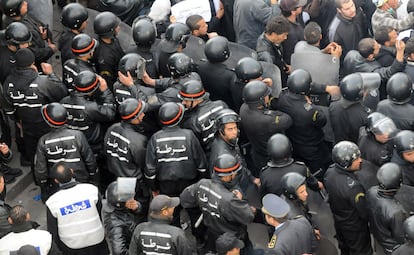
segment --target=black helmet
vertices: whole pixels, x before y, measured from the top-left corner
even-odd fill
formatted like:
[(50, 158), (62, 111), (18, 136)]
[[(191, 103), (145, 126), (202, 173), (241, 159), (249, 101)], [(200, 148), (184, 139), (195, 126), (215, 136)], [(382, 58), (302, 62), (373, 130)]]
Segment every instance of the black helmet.
[(218, 112), (216, 117), (215, 120), (216, 130), (222, 132), (224, 131), (224, 128), (225, 124), (230, 123), (238, 123), (240, 122), (240, 118), (238, 114), (232, 110), (230, 109), (223, 109)]
[(305, 95), (308, 94), (312, 80), (312, 78), (309, 72), (305, 70), (301, 69), (297, 69), (292, 72), (289, 76), (287, 80), (287, 86), (290, 92), (292, 92), (296, 94), (301, 94)]
[(413, 151), (414, 149), (414, 132), (410, 130), (405, 130), (398, 132), (398, 133), (394, 138), (394, 145), (397, 153), (402, 157), (402, 153), (404, 152)]
[(163, 51), (168, 53), (172, 53), (176, 51), (179, 45), (180, 45), (184, 48), (191, 32), (187, 25), (177, 22), (169, 25), (166, 30), (164, 40), (161, 41), (160, 46)]
[(290, 159), (291, 158), (292, 150), (292, 146), (290, 141), (286, 135), (282, 134), (273, 134), (269, 139), (267, 143), (267, 152), (270, 158), (272, 163), (276, 163), (286, 161), (286, 159)]
[(410, 241), (414, 241), (414, 216), (410, 216), (405, 220), (403, 225), (405, 236), (406, 239)]
[(249, 82), (248, 82), (243, 89), (243, 99), (245, 103), (250, 104), (264, 104), (264, 97), (270, 95), (271, 93), (271, 89), (263, 82), (258, 80), (254, 80)]
[(190, 57), (183, 53), (174, 53), (169, 57), (167, 65), (172, 77), (177, 78), (181, 76), (183, 76), (191, 72), (192, 72), (193, 67), (194, 65), (193, 61)]
[(162, 124), (166, 126), (174, 126), (178, 125), (181, 121), (184, 115), (185, 108), (182, 104), (173, 102), (167, 102), (160, 107), (159, 112), (159, 119), (161, 123)]
[(286, 198), (293, 200), (298, 199), (296, 191), (301, 185), (305, 184), (306, 178), (300, 174), (295, 172), (289, 172), (284, 175), (281, 179), (281, 184), (280, 184), (283, 190), (283, 194), (284, 194)]
[(98, 41), (87, 34), (82, 33), (75, 36), (72, 41), (72, 53), (73, 53), (78, 56), (83, 56), (88, 54), (95, 50), (95, 49), (98, 45)]
[(386, 118), (387, 117), (383, 114), (379, 112), (374, 112), (370, 114), (369, 114), (367, 118), (367, 121), (366, 126), (368, 131), (371, 131), (373, 127), (375, 124), (376, 123), (382, 119)]
[(245, 57), (241, 59), (240, 59), (237, 64), (235, 68), (235, 71), (237, 75), (238, 79), (244, 82), (247, 82), (253, 79), (256, 79), (262, 76), (263, 72), (263, 68), (262, 67), (258, 61), (250, 57)]
[(191, 80), (186, 82), (185, 82), (180, 91), (179, 92), (178, 97), (182, 100), (187, 100), (192, 101), (205, 98), (206, 92), (201, 82), (202, 81), (195, 80)]
[(3, 0), (1, 1), (2, 7), (2, 9), (5, 15), (9, 17), (14, 17), (19, 16), (21, 15), (20, 10), (24, 0)]
[(344, 77), (340, 83), (340, 90), (342, 95), (344, 99), (354, 102), (361, 100), (363, 96), (363, 80), (360, 74), (358, 73), (354, 73)]
[(100, 84), (99, 80), (97, 76), (94, 72), (87, 70), (81, 72), (75, 77), (74, 82), (74, 87), (77, 92), (81, 94), (89, 94), (94, 92), (99, 88)]
[(6, 27), (5, 34), (5, 38), (8, 44), (16, 45), (16, 46), (20, 44), (27, 43), (31, 42), (32, 38), (32, 36), (29, 30), (26, 25), (20, 22), (14, 22), (10, 24)]
[(106, 12), (99, 13), (95, 18), (94, 21), (94, 33), (101, 37), (113, 37), (116, 35), (115, 32), (116, 29), (119, 25), (121, 21), (116, 15), (111, 12), (106, 11)]
[(119, 66), (118, 67), (120, 72), (121, 72), (125, 75), (127, 75), (128, 70), (134, 79), (140, 79), (142, 78), (145, 71), (145, 63), (146, 63), (145, 59), (138, 54), (136, 53), (128, 53), (121, 58), (119, 62)]
[(148, 19), (141, 19), (134, 23), (134, 24), (132, 28), (133, 38), (133, 39), (137, 46), (150, 47), (154, 42), (157, 35), (157, 33), (155, 25)]
[(227, 38), (226, 38), (222, 36), (218, 36), (210, 39), (206, 43), (204, 51), (207, 58), (210, 62), (214, 63), (218, 63), (223, 62), (228, 59), (230, 55), (230, 51), (228, 42)]
[(241, 168), (241, 164), (240, 163), (233, 155), (229, 154), (221, 154), (215, 160), (213, 169), (214, 169), (216, 175), (221, 177), (222, 176), (226, 176), (231, 175), (238, 172)]
[(400, 104), (408, 103), (407, 102), (411, 100), (411, 95), (413, 91), (412, 87), (412, 83), (409, 77), (406, 73), (399, 72), (395, 74), (391, 76), (391, 77), (388, 81), (386, 86), (388, 97), (391, 100), (395, 103)]
[(133, 120), (140, 116), (141, 114), (145, 112), (147, 108), (147, 104), (144, 101), (135, 99), (136, 98), (128, 98), (123, 101), (119, 106), (119, 111), (122, 121), (128, 122)]
[(65, 107), (61, 104), (56, 102), (54, 102), (43, 106), (41, 110), (42, 116), (49, 126), (54, 127), (59, 127), (63, 126), (66, 122), (67, 115), (67, 111)]
[(61, 14), (61, 22), (64, 26), (69, 28), (72, 29), (79, 29), (84, 22), (88, 19), (88, 13), (86, 8), (85, 7), (78, 3), (70, 3), (63, 8)]
[(400, 168), (398, 164), (390, 162), (383, 164), (378, 170), (377, 173), (377, 179), (379, 183), (379, 189), (380, 191), (389, 192), (396, 192), (400, 187), (402, 183), (402, 173)]
[(122, 207), (124, 201), (121, 201), (119, 198), (117, 181), (113, 181), (115, 182), (110, 183), (107, 188), (106, 191), (106, 198), (109, 205), (113, 207), (120, 208)]
[(353, 161), (361, 157), (361, 153), (358, 147), (355, 143), (348, 141), (341, 141), (335, 145), (332, 151), (332, 156), (333, 162), (340, 166), (344, 168), (348, 168), (352, 165)]

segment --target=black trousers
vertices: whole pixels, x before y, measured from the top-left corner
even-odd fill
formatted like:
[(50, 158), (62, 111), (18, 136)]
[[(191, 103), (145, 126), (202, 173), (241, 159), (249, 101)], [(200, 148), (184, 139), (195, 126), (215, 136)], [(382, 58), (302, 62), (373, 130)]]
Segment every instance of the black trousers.
[(368, 227), (364, 230), (356, 231), (351, 231), (341, 230), (336, 228), (336, 237), (338, 241), (339, 248), (341, 251), (341, 255), (373, 255), (373, 250), (372, 250), (370, 233)]

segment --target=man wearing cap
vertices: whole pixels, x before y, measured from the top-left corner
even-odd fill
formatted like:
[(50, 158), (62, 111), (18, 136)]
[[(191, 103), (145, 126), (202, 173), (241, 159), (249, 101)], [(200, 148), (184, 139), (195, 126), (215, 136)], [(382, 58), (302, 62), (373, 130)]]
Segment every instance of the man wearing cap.
[(174, 210), (180, 203), (180, 199), (177, 197), (171, 197), (164, 195), (157, 195), (151, 202), (149, 209), (149, 221), (138, 225), (135, 229), (129, 248), (129, 255), (150, 254), (160, 254), (183, 255), (191, 255), (192, 251), (189, 245), (189, 241), (186, 237), (184, 231), (180, 228), (169, 225), (173, 217)]
[(84, 183), (78, 183), (73, 177), (73, 169), (71, 169), (64, 163), (58, 163), (54, 168), (53, 175), (56, 181), (59, 185), (60, 190), (49, 197), (45, 204), (47, 207), (47, 228), (51, 233), (59, 248), (63, 254), (71, 254), (75, 255), (92, 254), (109, 255), (108, 248), (105, 238), (104, 228), (100, 218), (102, 206), (101, 199), (98, 189), (95, 185)]
[(377, 29), (381, 26), (388, 26), (394, 29), (398, 32), (408, 29), (413, 28), (414, 22), (414, 13), (407, 8), (408, 15), (402, 18), (397, 18), (397, 10), (400, 5), (400, 0), (373, 0), (373, 2), (377, 7), (376, 11), (372, 15), (371, 21), (373, 32), (375, 33)]
[(74, 169), (74, 176), (77, 181), (82, 182), (91, 182), (98, 185), (98, 180), (95, 180), (97, 169), (97, 165), (95, 157), (91, 149), (85, 136), (81, 131), (70, 129), (65, 125), (67, 120), (67, 110), (59, 103), (54, 102), (42, 107), (41, 111), (44, 121), (51, 127), (51, 131), (40, 138), (37, 147), (35, 161), (35, 169), (34, 174), (36, 182), (41, 187), (42, 200), (46, 201), (48, 197), (56, 191), (58, 186), (54, 181), (54, 177), (49, 174), (52, 172), (53, 165), (59, 162), (65, 162), (70, 168)]
[(262, 211), (265, 217), (267, 223), (275, 228), (274, 232), (268, 244), (267, 248), (276, 254), (292, 255), (295, 254), (313, 254), (316, 248), (316, 240), (312, 226), (304, 216), (293, 220), (288, 220), (288, 215), (290, 208), (286, 201), (274, 194), (268, 194), (263, 197), (262, 202), (263, 206)]
[(287, 37), (287, 39), (282, 42), (284, 52), (283, 53), (283, 57), (286, 64), (290, 67), (291, 59), (291, 55), (293, 54), (296, 43), (304, 39), (304, 22), (302, 14), (303, 6), (305, 6), (307, 2), (306, 0), (280, 0), (279, 4), (282, 11), (282, 15), (289, 21), (289, 31)]
[(226, 103), (220, 100), (212, 101), (209, 98), (209, 93), (206, 92), (201, 82), (197, 80), (190, 80), (184, 84), (178, 94), (178, 95), (186, 109), (181, 126), (192, 130), (199, 140), (208, 157), (210, 150), (210, 145), (213, 140), (215, 131), (214, 124), (215, 126), (215, 118), (218, 112), (219, 111), (227, 107)]
[(244, 244), (242, 240), (238, 239), (234, 234), (230, 232), (226, 232), (218, 237), (216, 241), (216, 245), (217, 255), (239, 255), (240, 253), (240, 249), (244, 248)]
[(222, 234), (226, 232), (232, 232), (246, 244), (241, 254), (252, 254), (253, 247), (247, 232), (247, 225), (253, 221), (254, 215), (253, 210), (243, 198), (242, 193), (237, 189), (238, 179), (235, 177), (241, 168), (240, 162), (233, 156), (229, 154), (223, 154), (218, 156), (214, 164), (214, 173), (211, 179), (203, 179), (185, 189), (180, 196), (183, 208), (194, 208), (199, 207), (202, 212), (201, 218), (204, 224), (207, 228), (207, 240), (204, 248), (204, 252), (211, 251), (215, 251), (215, 240)]
[(47, 63), (42, 63), (42, 70), (45, 75), (39, 75), (36, 66), (34, 65), (35, 59), (34, 55), (31, 50), (26, 48), (17, 50), (15, 57), (16, 59), (16, 70), (7, 77), (3, 89), (3, 94), (5, 101), (2, 105), (7, 115), (13, 116), (15, 120), (22, 129), (25, 153), (25, 155), (32, 163), (36, 150), (38, 139), (49, 131), (49, 126), (43, 120), (40, 109), (44, 104), (58, 101), (67, 95), (67, 90), (59, 79), (55, 76), (51, 65)]

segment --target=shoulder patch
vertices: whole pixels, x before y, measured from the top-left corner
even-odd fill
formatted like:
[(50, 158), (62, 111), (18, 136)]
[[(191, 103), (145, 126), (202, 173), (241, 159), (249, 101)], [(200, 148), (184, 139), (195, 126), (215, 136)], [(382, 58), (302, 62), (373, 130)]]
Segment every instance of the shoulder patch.
[(354, 199), (355, 199), (355, 203), (358, 203), (360, 198), (365, 196), (366, 195), (362, 192), (361, 192), (357, 194)]
[(354, 186), (356, 182), (355, 181), (355, 180), (350, 177), (347, 177), (347, 185), (351, 188)]
[(275, 233), (270, 240), (268, 244), (268, 248), (273, 249), (275, 247), (277, 239), (277, 235)]
[(280, 121), (278, 114), (275, 118), (275, 123), (278, 124), (279, 124), (279, 120)]

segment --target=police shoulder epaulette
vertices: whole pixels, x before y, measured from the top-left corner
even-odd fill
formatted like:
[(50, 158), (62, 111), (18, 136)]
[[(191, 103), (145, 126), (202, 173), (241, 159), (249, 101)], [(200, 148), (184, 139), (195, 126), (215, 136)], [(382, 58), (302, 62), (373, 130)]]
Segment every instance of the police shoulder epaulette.
[(275, 248), (277, 240), (277, 235), (275, 234), (274, 233), (268, 244), (268, 248), (271, 249)]

